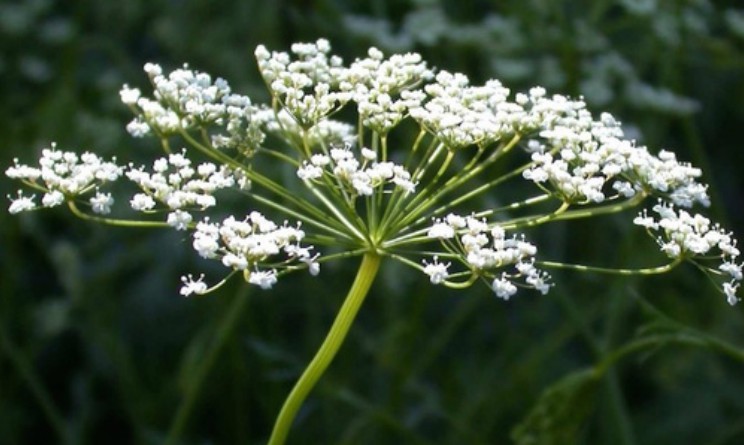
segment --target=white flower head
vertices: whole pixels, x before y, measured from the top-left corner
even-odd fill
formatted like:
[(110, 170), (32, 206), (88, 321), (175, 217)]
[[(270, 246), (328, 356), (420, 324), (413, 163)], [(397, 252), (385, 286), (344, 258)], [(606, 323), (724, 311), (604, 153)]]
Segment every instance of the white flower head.
[(723, 285), (723, 291), (727, 298), (727, 302), (732, 306), (736, 304), (740, 299), (736, 294), (741, 283), (735, 282), (724, 282)]
[(97, 192), (95, 196), (90, 198), (90, 202), (91, 208), (94, 213), (105, 215), (111, 213), (111, 208), (114, 203), (114, 199), (110, 193), (105, 193)]
[(52, 191), (45, 193), (42, 198), (42, 205), (48, 208), (58, 206), (64, 203), (65, 199), (64, 194), (58, 190), (52, 190)]
[(265, 290), (271, 289), (273, 285), (277, 282), (276, 274), (276, 270), (264, 271), (257, 270), (251, 272), (248, 276), (248, 282), (258, 286)]
[[(60, 196), (75, 197), (89, 192), (104, 184), (118, 180), (124, 169), (117, 165), (115, 158), (110, 161), (106, 161), (88, 151), (80, 155), (74, 152), (57, 150), (55, 143), (51, 147), (43, 149), (38, 168), (20, 164), (18, 160), (14, 160), (14, 166), (6, 170), (6, 175), (14, 179), (20, 179), (32, 184), (38, 189), (46, 191), (46, 195), (42, 203), (46, 207), (51, 207), (61, 204)], [(28, 202), (22, 201), (13, 208), (23, 208), (27, 210)]]
[(198, 278), (194, 279), (190, 273), (189, 275), (180, 277), (183, 284), (180, 290), (180, 295), (187, 297), (193, 294), (200, 295), (205, 294), (208, 288), (205, 282), (203, 282), (204, 276), (202, 273)]
[(36, 203), (34, 201), (34, 196), (24, 196), (20, 190), (19, 190), (16, 197), (14, 198), (9, 195), (8, 197), (11, 201), (11, 203), (8, 210), (10, 214), (15, 214), (26, 211), (33, 210), (37, 207)]
[(449, 239), (454, 237), (456, 233), (454, 227), (450, 224), (439, 219), (437, 219), (432, 226), (428, 229), (427, 236), (430, 238), (445, 239)]
[(495, 293), (497, 297), (502, 299), (507, 300), (517, 292), (517, 287), (509, 280), (505, 278), (505, 274), (501, 278), (497, 278), (493, 280), (492, 284), (492, 288)]
[(197, 224), (193, 236), (193, 247), (201, 257), (220, 261), (222, 265), (233, 271), (242, 271), (246, 280), (265, 289), (270, 288), (278, 279), (277, 269), (296, 269), (298, 264), (308, 268), (311, 275), (317, 275), (321, 269), (317, 259), (319, 255), (311, 255), (312, 246), (304, 246), (300, 243), (306, 235), (299, 224), (292, 226), (285, 222), (281, 225), (275, 223), (259, 212), (253, 210), (246, 218), (240, 219), (230, 216), (219, 222), (213, 222), (206, 218)]
[(188, 212), (180, 210), (176, 210), (169, 213), (167, 217), (167, 224), (179, 231), (184, 231), (188, 229), (189, 225), (193, 219), (192, 215)]
[(444, 282), (447, 278), (449, 276), (448, 269), (452, 263), (440, 263), (437, 256), (434, 256), (432, 264), (425, 261), (423, 261), (424, 267), (424, 273), (429, 276), (432, 284), (440, 284)]

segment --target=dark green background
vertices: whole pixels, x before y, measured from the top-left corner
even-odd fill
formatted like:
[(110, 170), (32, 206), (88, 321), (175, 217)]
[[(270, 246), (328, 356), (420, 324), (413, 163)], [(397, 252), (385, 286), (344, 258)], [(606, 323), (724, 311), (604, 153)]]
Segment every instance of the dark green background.
[[(155, 156), (156, 143), (129, 138), (123, 127), (131, 117), (117, 95), (122, 83), (145, 87), (142, 65), (151, 60), (171, 69), (183, 63), (228, 79), (235, 90), (265, 101), (252, 55), (257, 43), (284, 50), (293, 42), (328, 37), (335, 51), (351, 61), (375, 44), (387, 52), (417, 50), (434, 66), (467, 73), (476, 83), (497, 76), (516, 92), (540, 83), (553, 92), (584, 96), (595, 111), (613, 111), (645, 145), (670, 149), (704, 169), (714, 203), (709, 214), (744, 237), (743, 185), (744, 71), (744, 9), (738, 1), (592, 1), (586, 0), (349, 2), (341, 1), (76, 1), (26, 0), (0, 3), (0, 165), (9, 166), (15, 156), (30, 164), (52, 140), (61, 147), (143, 162)], [(100, 227), (79, 221), (59, 209), (12, 217), (0, 211), (0, 443), (63, 443), (62, 431), (69, 443), (159, 443), (165, 438), (184, 391), (217, 344), (220, 351), (205, 377), (182, 435), (182, 444), (264, 443), (286, 393), (318, 346), (353, 276), (355, 263), (324, 267), (320, 280), (297, 274), (266, 293), (234, 283), (206, 299), (182, 299), (178, 294), (179, 275), (203, 269), (182, 233)], [(639, 301), (648, 301), (677, 322), (737, 345), (744, 345), (741, 305), (732, 309), (697, 270), (686, 266), (660, 277), (633, 279), (555, 272), (556, 289), (547, 296), (526, 295), (504, 303), (483, 287), (457, 293), (430, 286), (425, 276), (384, 268), (341, 353), (303, 408), (290, 437), (290, 443), (508, 444), (511, 429), (525, 417), (543, 390), (567, 374), (592, 366), (607, 352), (630, 340), (648, 320)], [(589, 444), (735, 444), (744, 442), (744, 381), (741, 364), (705, 348), (661, 346), (623, 361), (600, 385), (576, 441)], [(656, 265), (663, 261), (643, 232), (628, 225), (632, 213), (590, 221), (560, 225), (532, 234), (544, 257), (600, 265)], [(216, 340), (231, 313), (238, 321), (222, 342)], [(0, 179), (1, 196), (16, 192), (17, 184)]]

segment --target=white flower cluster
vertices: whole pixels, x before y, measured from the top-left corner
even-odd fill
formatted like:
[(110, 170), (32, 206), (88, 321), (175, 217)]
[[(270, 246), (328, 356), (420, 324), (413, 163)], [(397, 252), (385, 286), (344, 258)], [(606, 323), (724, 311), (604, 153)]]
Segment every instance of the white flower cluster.
[(330, 44), (323, 38), (314, 43), (297, 43), (292, 45), (291, 52), (298, 58), (294, 61), (287, 52), (269, 52), (262, 44), (256, 48), (255, 53), (259, 69), (273, 96), (279, 99), (282, 104), (304, 129), (309, 129), (325, 117), (336, 111), (349, 101), (351, 94), (338, 90), (338, 81), (341, 74), (345, 69), (342, 65), (342, 59), (336, 56), (329, 56)]
[[(312, 147), (326, 147), (336, 145), (353, 145), (356, 141), (356, 128), (348, 123), (331, 119), (323, 119), (307, 131), (305, 135), (307, 143)], [(276, 135), (283, 139), (292, 146), (299, 147), (303, 147), (302, 134), (302, 130), (297, 121), (285, 110), (283, 109), (276, 113), (271, 112), (271, 116), (265, 119), (265, 127), (268, 132)]]
[[(506, 238), (506, 233), (499, 225), (489, 227), (485, 220), (471, 216), (465, 217), (449, 213), (444, 219), (436, 219), (428, 231), (428, 237), (441, 240), (446, 248), (457, 255), (474, 274), (492, 279), (491, 287), (499, 298), (508, 299), (517, 292), (517, 286), (533, 288), (545, 294), (550, 290), (549, 275), (534, 266), (534, 257), (537, 253), (537, 248), (532, 244), (517, 236)], [(450, 264), (439, 263), (436, 257), (433, 263), (425, 263), (424, 272), (429, 276), (432, 283), (437, 284), (444, 282), (449, 275), (447, 269)], [(508, 266), (515, 266), (511, 272), (499, 271)], [(523, 279), (523, 283), (516, 280)]]
[(179, 230), (185, 230), (192, 221), (192, 216), (188, 210), (196, 208), (202, 210), (215, 206), (217, 202), (213, 194), (218, 190), (233, 186), (236, 181), (231, 171), (225, 165), (218, 168), (215, 164), (206, 162), (194, 167), (185, 150), (180, 153), (174, 153), (166, 157), (157, 159), (152, 166), (153, 173), (146, 172), (144, 166), (137, 168), (131, 166), (125, 175), (143, 190), (143, 193), (138, 193), (130, 200), (130, 204), (134, 210), (146, 212), (154, 210), (158, 202), (164, 204), (170, 211), (167, 220), (169, 224)]
[(260, 128), (263, 123), (260, 118), (263, 114), (261, 108), (254, 106), (248, 96), (232, 94), (230, 87), (224, 79), (218, 78), (213, 81), (209, 74), (188, 69), (187, 65), (170, 73), (166, 76), (162, 74), (162, 69), (159, 65), (148, 63), (145, 68), (154, 88), (153, 99), (141, 96), (139, 89), (124, 86), (120, 93), (122, 102), (131, 107), (137, 116), (127, 126), (128, 131), (135, 137), (144, 136), (152, 130), (159, 135), (167, 135), (194, 127), (206, 128), (210, 126), (224, 127), (222, 131), (217, 131), (211, 137), (213, 145), (217, 148), (231, 148), (249, 156), (263, 140), (264, 135)]
[[(123, 172), (123, 168), (117, 165), (115, 158), (108, 162), (104, 161), (95, 154), (87, 152), (80, 155), (76, 153), (57, 150), (54, 143), (50, 148), (43, 149), (38, 168), (18, 163), (18, 159), (14, 159), (14, 166), (8, 168), (5, 173), (9, 178), (18, 179), (35, 189), (44, 192), (41, 202), (43, 207), (54, 207), (62, 204), (67, 200), (95, 190), (96, 194), (91, 198), (89, 202), (93, 211), (102, 214), (109, 213), (114, 201), (110, 194), (99, 192), (98, 187), (106, 183), (116, 181)], [(17, 198), (11, 198), (10, 213), (17, 213), (34, 209), (38, 206), (34, 201), (35, 195), (25, 196), (19, 191)]]
[(349, 146), (342, 148), (337, 147), (330, 149), (329, 155), (321, 154), (312, 155), (309, 161), (304, 161), (297, 171), (298, 177), (304, 181), (312, 181), (320, 179), (325, 175), (331, 176), (354, 196), (371, 196), (376, 189), (381, 188), (386, 184), (391, 183), (409, 193), (415, 192), (416, 185), (411, 179), (411, 175), (403, 166), (390, 162), (376, 162), (377, 155), (373, 150), (362, 148), (362, 162), (355, 157)]
[(430, 99), (423, 106), (411, 107), (410, 115), (448, 147), (452, 149), (467, 147), (475, 144), (484, 146), (499, 140), (514, 133), (524, 114), (521, 106), (507, 100), (510, 91), (497, 80), (491, 80), (482, 86), (470, 86), (468, 78), (464, 74), (441, 71), (436, 76), (436, 82), (423, 87)]
[(708, 206), (707, 186), (696, 181), (701, 174), (700, 170), (686, 163), (679, 162), (671, 151), (661, 151), (657, 157), (650, 153), (647, 148), (625, 139), (620, 124), (609, 114), (603, 113), (599, 120), (594, 120), (583, 101), (574, 101), (561, 96), (546, 97), (534, 93), (529, 96), (519, 94), (516, 101), (531, 105), (526, 121), (538, 127), (538, 138), (530, 141), (528, 148), (532, 153), (533, 166), (523, 172), (524, 178), (534, 182), (567, 202), (578, 203), (599, 203), (611, 198), (621, 197), (630, 198), (640, 191), (653, 192), (667, 197), (677, 205), (690, 208), (695, 202)]
[[(719, 225), (711, 223), (709, 219), (699, 214), (692, 215), (684, 210), (678, 210), (672, 205), (661, 201), (651, 209), (658, 215), (658, 219), (650, 216), (646, 210), (640, 213), (634, 220), (635, 224), (644, 227), (652, 234), (657, 233), (656, 240), (663, 252), (668, 256), (675, 259), (680, 258), (692, 260), (702, 268), (716, 275), (723, 276), (730, 280), (723, 283), (722, 289), (730, 305), (735, 304), (739, 299), (736, 294), (742, 280), (742, 264), (736, 264), (740, 251), (736, 246), (737, 242), (730, 233), (725, 232)], [(709, 261), (717, 259), (721, 261), (716, 269), (701, 265), (701, 261)]]
[[(218, 223), (214, 223), (207, 219), (197, 224), (193, 237), (193, 248), (204, 258), (220, 260), (225, 267), (235, 271), (242, 271), (247, 281), (264, 289), (270, 289), (277, 281), (277, 269), (286, 268), (297, 268), (299, 263), (308, 269), (312, 275), (318, 275), (320, 266), (317, 261), (318, 255), (311, 255), (312, 247), (304, 247), (300, 243), (306, 234), (299, 227), (290, 227), (286, 222), (280, 227), (260, 213), (253, 211), (244, 220), (238, 220), (231, 216)], [(191, 276), (182, 277), (184, 285), (181, 290), (182, 295), (187, 296), (193, 293), (204, 293), (207, 289), (202, 280), (203, 276), (196, 280)], [(283, 254), (285, 258), (275, 259)]]
[[(464, 74), (440, 71), (435, 75), (417, 53), (386, 56), (374, 47), (347, 67), (333, 54), (327, 40), (292, 45), (290, 52), (270, 52), (262, 45), (255, 50), (259, 70), (270, 92), (272, 107), (254, 105), (248, 97), (234, 94), (225, 80), (184, 67), (165, 74), (158, 64), (144, 65), (153, 87), (152, 97), (143, 97), (139, 89), (123, 86), (120, 99), (136, 113), (127, 130), (136, 137), (152, 133), (162, 139), (175, 135), (218, 163), (193, 164), (185, 150), (156, 160), (150, 169), (129, 165), (128, 170), (92, 155), (44, 149), (37, 168), (15, 163), (5, 174), (44, 194), (37, 206), (36, 195), (11, 197), (10, 213), (69, 203), (73, 212), (84, 218), (72, 201), (89, 192), (88, 204), (92, 213), (108, 214), (115, 200), (98, 188), (124, 174), (142, 190), (129, 201), (135, 212), (167, 212), (167, 223), (178, 230), (195, 230), (193, 247), (205, 258), (216, 258), (233, 271), (242, 271), (247, 281), (267, 289), (276, 282), (278, 271), (308, 268), (315, 275), (320, 267), (310, 248), (299, 245), (305, 234), (299, 227), (279, 226), (255, 211), (240, 221), (231, 216), (216, 224), (206, 218), (197, 224), (191, 212), (215, 208), (218, 189), (247, 187), (251, 179), (280, 198), (287, 198), (288, 209), (253, 192), (258, 201), (333, 233), (336, 228), (305, 213), (299, 200), (289, 196), (295, 188), (276, 183), (251, 168), (231, 168), (256, 153), (268, 154), (297, 168), (297, 175), (333, 214), (330, 218), (346, 218), (335, 206), (346, 202), (353, 213), (356, 199), (396, 191), (389, 199), (367, 199), (362, 217), (370, 217), (369, 225), (341, 222), (341, 230), (349, 229), (361, 243), (360, 250), (377, 248), (371, 243), (389, 242), (391, 255), (410, 265), (394, 246), (440, 241), (443, 251), (426, 253), (422, 269), (432, 283), (463, 288), (478, 279), (488, 280), (497, 297), (508, 299), (521, 287), (547, 293), (551, 287), (548, 274), (535, 268), (537, 248), (520, 236), (507, 237), (503, 228), (472, 216), (450, 215), (433, 221), (425, 236), (415, 228), (426, 214), (436, 215), (495, 186), (500, 178), (454, 197), (456, 189), (483, 172), (520, 141), (532, 159), (521, 175), (549, 195), (514, 204), (514, 209), (552, 197), (569, 204), (597, 204), (614, 200), (631, 200), (619, 206), (594, 205), (586, 214), (620, 211), (652, 194), (662, 199), (653, 209), (659, 218), (643, 213), (634, 221), (655, 235), (663, 253), (676, 260), (688, 259), (710, 274), (726, 278), (721, 288), (733, 305), (743, 275), (735, 240), (705, 217), (674, 209), (709, 204), (706, 185), (698, 182), (702, 172), (664, 149), (657, 155), (625, 138), (619, 122), (607, 113), (595, 119), (582, 101), (559, 95), (548, 96), (541, 86), (513, 96), (497, 79), (473, 86)], [(422, 141), (430, 155), (408, 156), (405, 166), (387, 160), (387, 134), (408, 117), (421, 131), (412, 148), (415, 152)], [(202, 278), (183, 277), (182, 295), (210, 292)], [(332, 119), (348, 102), (356, 103), (356, 125)], [(297, 151), (289, 154), (264, 147), (266, 133)], [(470, 163), (462, 164), (457, 150), (477, 146)], [(108, 223), (130, 225), (130, 221), (97, 218)], [(419, 191), (416, 180), (433, 180)], [(450, 151), (444, 159), (438, 157), (443, 147)], [(721, 261), (714, 267), (702, 266), (709, 261)], [(462, 269), (450, 274), (453, 263)], [(366, 139), (375, 149), (363, 148)]]
[(433, 76), (432, 71), (428, 69), (418, 53), (410, 53), (401, 55), (397, 54), (385, 60), (383, 53), (375, 48), (370, 48), (367, 58), (357, 60), (346, 70), (342, 74), (340, 80), (340, 90), (352, 92), (352, 100), (357, 103), (357, 108), (363, 125), (385, 135), (406, 116), (410, 108), (419, 107), (426, 95), (420, 90), (410, 90), (424, 81), (430, 80)]

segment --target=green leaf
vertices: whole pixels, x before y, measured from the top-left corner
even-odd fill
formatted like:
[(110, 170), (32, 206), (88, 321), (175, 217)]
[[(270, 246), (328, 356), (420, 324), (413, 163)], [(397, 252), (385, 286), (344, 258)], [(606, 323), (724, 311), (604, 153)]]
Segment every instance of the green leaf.
[(586, 369), (568, 375), (545, 390), (527, 416), (512, 430), (511, 437), (516, 445), (558, 445), (576, 443), (577, 436), (586, 419), (591, 411), (600, 377), (593, 369)]

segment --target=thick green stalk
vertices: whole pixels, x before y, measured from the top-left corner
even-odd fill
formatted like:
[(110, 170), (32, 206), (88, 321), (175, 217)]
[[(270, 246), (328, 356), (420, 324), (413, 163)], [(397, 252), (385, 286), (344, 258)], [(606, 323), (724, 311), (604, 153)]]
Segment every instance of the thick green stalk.
[(354, 319), (366, 296), (379, 269), (381, 258), (375, 253), (369, 252), (364, 255), (356, 277), (325, 339), (322, 344), (285, 401), (276, 421), (268, 445), (280, 445), (284, 444), (296, 414), (306, 397), (332, 361), (344, 340)]

